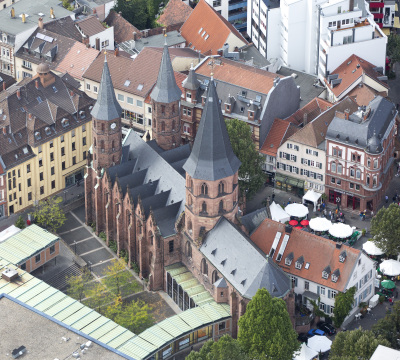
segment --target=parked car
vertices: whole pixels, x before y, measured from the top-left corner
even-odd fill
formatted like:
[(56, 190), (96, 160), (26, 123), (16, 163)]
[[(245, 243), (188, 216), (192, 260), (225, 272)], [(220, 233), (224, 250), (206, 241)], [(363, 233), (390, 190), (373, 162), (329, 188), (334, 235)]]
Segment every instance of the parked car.
[(307, 343), (309, 336), (308, 338), (308, 334), (304, 333), (300, 333), (298, 336), (298, 341), (302, 342), (303, 343)]
[(310, 329), (307, 334), (309, 338), (315, 336), (313, 335), (324, 336), (325, 334), (326, 333), (322, 330), (318, 329)]
[(326, 322), (321, 321), (317, 323), (318, 330), (319, 329), (323, 331), (328, 335), (334, 335), (336, 332), (335, 328), (330, 324)]

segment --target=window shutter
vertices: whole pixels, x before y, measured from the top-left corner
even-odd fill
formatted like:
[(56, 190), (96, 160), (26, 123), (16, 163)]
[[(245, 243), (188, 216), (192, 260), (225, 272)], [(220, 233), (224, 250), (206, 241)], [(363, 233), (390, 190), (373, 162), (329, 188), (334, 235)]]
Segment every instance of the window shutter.
[(316, 150), (315, 155), (318, 156), (318, 152)]
[(320, 295), (320, 286), (317, 286), (317, 295)]
[(294, 162), (297, 162), (297, 156), (294, 156)]
[(289, 143), (287, 143), (287, 148), (289, 148)]
[(279, 169), (279, 164), (281, 163), (277, 162), (277, 169)]
[(318, 178), (317, 177), (317, 175), (318, 174), (314, 173), (314, 179)]
[(310, 161), (310, 160), (307, 161), (308, 165), (309, 167), (311, 162)]
[(289, 172), (292, 172), (292, 167), (293, 166), (289, 165)]
[(319, 163), (319, 168), (322, 169), (322, 163)]
[(280, 158), (282, 158), (282, 152), (279, 153)]
[(303, 175), (303, 169), (301, 169), (300, 172), (301, 175)]
[(326, 307), (326, 311), (325, 309), (326, 314), (330, 314), (330, 305), (325, 305)]
[(289, 160), (290, 160), (290, 154), (286, 154), (286, 159)]
[(331, 291), (332, 290), (328, 289), (328, 298), (331, 298)]
[(299, 173), (299, 169), (297, 167), (296, 172), (298, 175)]
[(287, 166), (286, 164), (285, 164), (283, 164), (283, 170), (285, 170), (286, 172)]

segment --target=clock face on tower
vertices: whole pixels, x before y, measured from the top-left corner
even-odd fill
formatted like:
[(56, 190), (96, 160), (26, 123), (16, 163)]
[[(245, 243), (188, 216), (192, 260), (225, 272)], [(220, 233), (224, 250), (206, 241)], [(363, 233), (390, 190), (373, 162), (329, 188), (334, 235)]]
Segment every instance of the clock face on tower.
[(110, 126), (110, 127), (113, 131), (116, 127), (117, 126), (115, 122), (113, 122)]

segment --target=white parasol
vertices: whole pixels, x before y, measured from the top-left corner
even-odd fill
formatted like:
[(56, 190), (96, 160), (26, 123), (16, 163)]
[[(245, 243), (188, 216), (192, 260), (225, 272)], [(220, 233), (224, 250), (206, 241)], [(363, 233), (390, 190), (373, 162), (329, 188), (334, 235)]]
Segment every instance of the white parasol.
[(310, 228), (315, 231), (328, 231), (332, 225), (331, 221), (323, 217), (317, 217), (312, 219), (311, 219), (309, 223)]
[(292, 360), (311, 360), (318, 356), (319, 353), (316, 351), (310, 348), (305, 344), (307, 343), (302, 343), (302, 345), (300, 351), (294, 354), (294, 359)]
[(296, 217), (302, 218), (307, 216), (309, 212), (307, 207), (301, 204), (295, 203), (291, 203), (293, 204), (290, 204), (285, 207), (285, 212), (291, 216)]
[(335, 223), (337, 224), (334, 224), (330, 227), (329, 232), (331, 235), (337, 238), (345, 238), (350, 237), (353, 233), (353, 228), (350, 226), (345, 224), (339, 223)]
[(325, 336), (319, 336), (318, 335), (311, 337), (308, 341), (308, 347), (318, 352), (324, 353), (330, 350), (331, 348), (332, 341), (330, 340)]
[(385, 260), (381, 263), (379, 267), (381, 272), (386, 275), (389, 276), (396, 276), (400, 275), (400, 262), (391, 259), (389, 260)]
[(377, 247), (373, 241), (366, 241), (363, 245), (363, 249), (367, 254), (376, 256), (378, 255), (382, 255), (385, 253), (378, 247)]

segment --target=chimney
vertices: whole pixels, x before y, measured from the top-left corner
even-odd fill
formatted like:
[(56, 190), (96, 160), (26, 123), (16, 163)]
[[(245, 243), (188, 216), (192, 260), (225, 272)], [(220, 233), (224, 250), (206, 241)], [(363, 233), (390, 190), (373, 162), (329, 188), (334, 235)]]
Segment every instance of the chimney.
[(308, 115), (309, 114), (305, 113), (303, 115), (303, 127), (307, 125), (308, 119)]
[(54, 10), (51, 6), (50, 11), (50, 18), (54, 19), (55, 17)]
[(17, 90), (17, 97), (19, 101), (21, 98), (21, 92), (19, 87)]
[(39, 79), (35, 79), (35, 85), (36, 89), (39, 89)]
[(38, 20), (38, 25), (39, 29), (43, 29), (44, 27), (43, 22), (43, 18), (40, 17)]
[(167, 29), (164, 27), (162, 30), (163, 35), (166, 36), (167, 32)]
[(133, 40), (136, 41), (137, 41), (137, 33), (135, 32), (133, 32)]
[(221, 49), (220, 48), (217, 52), (218, 55), (222, 57), (223, 55), (223, 50)]
[(26, 16), (23, 12), (21, 18), (22, 18), (22, 22), (25, 23), (26, 21)]
[(32, 120), (33, 118), (32, 114), (30, 112), (28, 115), (28, 120)]
[(349, 0), (349, 11), (354, 11), (354, 0)]
[(115, 48), (114, 53), (114, 54), (116, 57), (119, 56), (119, 48)]
[(350, 110), (349, 109), (345, 109), (344, 112), (344, 116), (346, 120), (350, 120), (349, 119)]
[(122, 14), (122, 12), (120, 10), (118, 13), (118, 16), (121, 16)]
[(14, 7), (12, 7), (10, 13), (11, 18), (13, 18), (14, 20), (15, 16), (15, 11)]
[(6, 83), (7, 82), (3, 81), (3, 91), (7, 90), (6, 89)]

